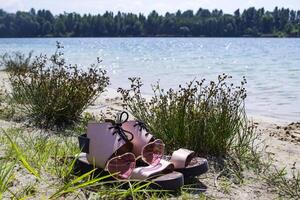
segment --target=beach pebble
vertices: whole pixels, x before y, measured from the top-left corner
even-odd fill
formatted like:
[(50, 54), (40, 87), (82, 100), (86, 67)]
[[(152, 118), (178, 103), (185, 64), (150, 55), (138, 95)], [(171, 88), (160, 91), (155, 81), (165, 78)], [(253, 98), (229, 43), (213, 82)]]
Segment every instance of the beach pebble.
[(291, 133), (288, 131), (286, 131), (286, 134), (289, 135)]

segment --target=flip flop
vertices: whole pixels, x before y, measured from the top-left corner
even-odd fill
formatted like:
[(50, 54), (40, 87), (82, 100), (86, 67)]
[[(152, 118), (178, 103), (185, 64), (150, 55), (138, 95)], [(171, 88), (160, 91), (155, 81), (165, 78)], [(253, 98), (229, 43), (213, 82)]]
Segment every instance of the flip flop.
[[(195, 153), (193, 151), (185, 149), (180, 149), (173, 152), (172, 156), (166, 156), (160, 161), (168, 161), (174, 165), (174, 170), (182, 173), (185, 179), (192, 177), (198, 176), (207, 172), (208, 170), (208, 163), (205, 158), (195, 157)], [(133, 146), (132, 152), (138, 157), (141, 153), (143, 147), (154, 140), (154, 137), (149, 131), (144, 123), (139, 121), (127, 121), (122, 124), (122, 129), (129, 132), (133, 133), (133, 138), (131, 142)]]
[[(121, 123), (103, 122), (105, 123), (88, 123), (87, 134), (79, 136), (79, 145), (83, 153), (79, 155), (76, 168), (83, 171), (85, 170), (84, 168), (92, 169), (96, 168), (102, 171), (106, 171), (112, 174), (119, 173), (113, 177), (119, 179), (126, 179), (139, 182), (144, 181), (149, 181), (153, 182), (152, 187), (158, 187), (165, 190), (177, 190), (182, 186), (184, 181), (181, 173), (173, 171), (174, 167), (172, 163), (165, 161), (156, 162), (155, 165), (150, 165), (146, 167), (135, 167), (136, 159), (135, 155), (131, 152), (133, 147), (130, 141), (133, 139), (133, 135), (129, 132), (122, 129), (122, 124), (128, 119)], [(155, 154), (149, 154), (149, 152), (156, 148), (161, 147), (161, 143), (158, 141), (155, 143), (149, 144), (147, 149), (143, 150), (143, 161), (151, 163), (156, 160)]]

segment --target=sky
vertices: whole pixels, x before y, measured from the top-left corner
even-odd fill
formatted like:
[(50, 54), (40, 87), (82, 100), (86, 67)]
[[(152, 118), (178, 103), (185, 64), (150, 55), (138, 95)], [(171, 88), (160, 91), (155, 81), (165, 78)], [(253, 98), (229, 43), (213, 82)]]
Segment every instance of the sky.
[(108, 10), (115, 12), (120, 11), (125, 12), (142, 13), (147, 14), (154, 10), (161, 14), (168, 12), (176, 12), (178, 9), (183, 10), (191, 9), (197, 11), (200, 7), (209, 9), (211, 10), (216, 8), (221, 9), (226, 13), (233, 13), (237, 8), (244, 9), (253, 6), (257, 8), (263, 7), (267, 10), (273, 10), (275, 6), (289, 8), (296, 10), (300, 10), (300, 0), (0, 0), (0, 9), (10, 12), (14, 12), (18, 10), (27, 11), (31, 8), (40, 9), (49, 9), (52, 13), (57, 14), (65, 12), (90, 13), (94, 14), (103, 13)]

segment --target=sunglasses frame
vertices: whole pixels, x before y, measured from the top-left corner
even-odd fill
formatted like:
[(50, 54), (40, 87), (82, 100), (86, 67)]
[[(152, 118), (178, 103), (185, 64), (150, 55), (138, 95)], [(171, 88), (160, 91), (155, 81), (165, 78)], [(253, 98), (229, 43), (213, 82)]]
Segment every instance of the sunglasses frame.
[(161, 144), (163, 148), (161, 157), (159, 158), (159, 162), (157, 164), (159, 163), (163, 156), (164, 155), (165, 145), (161, 139), (155, 139), (154, 141), (149, 143), (142, 148), (142, 154), (137, 158), (141, 158), (143, 161), (149, 165), (151, 165), (156, 166), (154, 165), (153, 164), (148, 162), (146, 158), (144, 157), (143, 152), (144, 154), (144, 149), (148, 147), (146, 146), (152, 145), (150, 144), (155, 144), (156, 142), (160, 142), (160, 144)]
[[(117, 172), (111, 173), (108, 168), (110, 163), (111, 162), (116, 159), (118, 159), (124, 157), (125, 155), (129, 155), (133, 157), (134, 158), (134, 162), (132, 162), (134, 166), (133, 168), (132, 166), (132, 171), (136, 166), (136, 158), (134, 154), (130, 152), (126, 152), (128, 153), (125, 153), (121, 155), (113, 157), (107, 161), (106, 166), (104, 170), (110, 172), (108, 173), (117, 179), (125, 179), (123, 178), (122, 178), (119, 176), (120, 172), (116, 173)], [(126, 177), (128, 178), (131, 176)]]
[[(162, 155), (159, 159), (159, 162), (157, 164), (159, 163), (163, 156), (164, 155), (165, 145), (162, 140), (158, 139), (157, 139), (152, 142), (149, 143), (143, 147), (142, 151), (142, 155), (141, 155), (137, 157), (132, 153), (130, 152), (128, 152), (118, 156), (116, 156), (112, 158), (107, 161), (106, 166), (104, 170), (107, 171), (113, 176), (117, 179), (126, 179), (126, 178), (122, 178), (119, 176), (117, 176), (121, 173), (111, 173), (108, 168), (110, 162), (116, 159), (124, 157), (124, 155), (129, 155), (133, 156), (134, 160), (134, 167), (132, 168), (132, 172), (136, 165), (136, 161), (141, 158), (143, 161), (149, 165), (152, 165), (152, 163), (149, 163), (145, 157), (143, 155), (144, 149), (148, 147), (147, 146), (154, 144), (157, 142), (159, 142), (163, 148)], [(130, 174), (129, 176), (127, 178), (130, 178)], [(153, 166), (155, 166), (154, 164)]]

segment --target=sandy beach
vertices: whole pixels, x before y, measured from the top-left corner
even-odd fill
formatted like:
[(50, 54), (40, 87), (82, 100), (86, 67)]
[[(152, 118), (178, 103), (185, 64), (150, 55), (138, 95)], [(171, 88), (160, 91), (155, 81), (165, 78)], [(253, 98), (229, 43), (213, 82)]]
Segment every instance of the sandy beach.
[[(261, 149), (264, 149), (262, 153), (272, 161), (272, 165), (279, 169), (285, 168), (287, 172), (287, 176), (291, 178), (293, 170), (300, 170), (300, 147), (300, 122), (289, 122), (272, 118), (268, 118), (259, 116), (249, 116), (249, 120), (253, 122), (257, 127), (257, 133), (259, 134), (258, 145)], [(216, 173), (212, 171), (200, 178), (201, 182), (207, 185), (208, 188), (206, 193), (217, 199), (275, 199), (277, 196), (263, 181), (259, 182), (255, 179), (250, 171), (245, 173), (245, 176), (249, 176), (246, 181), (247, 183), (241, 186), (233, 186), (229, 194), (225, 194), (216, 187), (214, 180)], [(108, 89), (100, 98), (98, 98), (94, 105), (90, 106), (86, 111), (97, 114), (101, 111), (109, 114), (117, 112), (122, 110), (122, 104), (119, 96), (116, 91), (112, 89)]]
[[(285, 167), (288, 173), (288, 176), (292, 176), (292, 169), (300, 170), (300, 122), (288, 122), (256, 116), (252, 116), (248, 118), (253, 121), (253, 122), (257, 127), (257, 131), (259, 135), (259, 139), (257, 143), (265, 155), (272, 158), (274, 162), (271, 164), (280, 169)], [(230, 199), (273, 199), (277, 197), (276, 193), (265, 183), (261, 180), (260, 182), (251, 172), (245, 172), (245, 176), (249, 176), (246, 180), (245, 184), (238, 186), (233, 184), (228, 194), (218, 188), (215, 183), (216, 173), (212, 167), (208, 173), (200, 177), (199, 176), (199, 181), (207, 186), (206, 194), (215, 198)], [(108, 89), (85, 111), (97, 115), (103, 113), (110, 117), (122, 109), (122, 103), (120, 95), (113, 89)], [(0, 126), (4, 129), (12, 127), (23, 127), (23, 124), (11, 121), (0, 120)], [(0, 76), (2, 86), (2, 90), (4, 87), (8, 92), (10, 89), (7, 74), (1, 71)], [(22, 178), (22, 172), (18, 180), (26, 181), (26, 179)], [(24, 128), (26, 132), (30, 132), (30, 128)], [(17, 181), (14, 184), (25, 184)], [(0, 157), (2, 153), (0, 147)]]
[(42, 1), (0, 0), (0, 200), (112, 200), (188, 200), (192, 199), (207, 200), (222, 199), (227, 200), (300, 200), (300, 30), (300, 0), (271, 1), (265, 0), (203, 1), (197, 0), (184, 1), (176, 0), (121, 0), (109, 1), (81, 0), (64, 1), (48, 0)]

